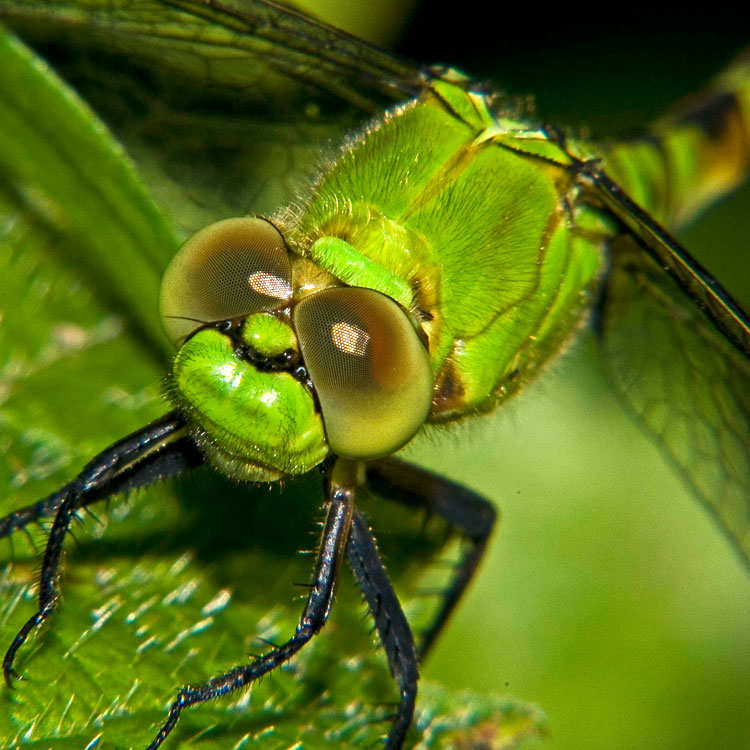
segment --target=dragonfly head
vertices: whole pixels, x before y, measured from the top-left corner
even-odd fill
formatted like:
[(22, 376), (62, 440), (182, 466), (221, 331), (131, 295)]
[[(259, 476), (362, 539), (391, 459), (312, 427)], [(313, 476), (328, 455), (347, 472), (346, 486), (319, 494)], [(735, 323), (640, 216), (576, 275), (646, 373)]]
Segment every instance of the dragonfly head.
[(270, 481), (311, 470), (331, 453), (355, 460), (367, 460), (389, 455), (409, 441), (426, 420), (431, 403), (432, 377), (429, 355), (402, 307), (389, 297), (373, 289), (326, 284), (312, 288), (295, 280), (293, 257), (277, 227), (262, 218), (240, 218), (217, 222), (194, 235), (173, 258), (162, 280), (160, 308), (166, 332), (178, 349), (169, 379), (170, 397), (194, 423), (194, 433), (209, 459), (224, 472), (239, 480)]

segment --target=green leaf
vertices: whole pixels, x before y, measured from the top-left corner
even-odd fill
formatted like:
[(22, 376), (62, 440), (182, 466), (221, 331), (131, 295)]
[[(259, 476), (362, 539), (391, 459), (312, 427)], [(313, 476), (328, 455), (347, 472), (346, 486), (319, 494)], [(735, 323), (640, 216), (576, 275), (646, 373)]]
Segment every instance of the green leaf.
[[(0, 392), (4, 460), (0, 472), (4, 488), (14, 490), (15, 502), (28, 501), (69, 475), (69, 470), (123, 429), (125, 433), (162, 410), (156, 401), (165, 348), (154, 305), (159, 278), (154, 257), (175, 248), (175, 237), (122, 151), (90, 110), (38, 59), (9, 34), (0, 36), (0, 142), (0, 208), (3, 218), (0, 240), (2, 320), (0, 331)], [(25, 493), (23, 486), (31, 480), (52, 480)]]
[(3, 143), (0, 159), (4, 187), (10, 201), (55, 236), (55, 242), (65, 243), (66, 255), (97, 277), (97, 282), (138, 325), (144, 338), (151, 337), (153, 345), (162, 345), (152, 301), (157, 293), (161, 269), (177, 245), (174, 234), (144, 188), (132, 165), (86, 105), (49, 70), (8, 33), (0, 36), (0, 137)]
[[(0, 516), (38, 499), (70, 479), (91, 455), (164, 411), (159, 385), (168, 361), (155, 310), (159, 276), (185, 230), (227, 214), (261, 210), (289, 198), (299, 174), (309, 171), (325, 138), (354, 116), (334, 105), (325, 116), (303, 107), (281, 124), (261, 112), (232, 111), (221, 95), (211, 108), (199, 97), (176, 108), (162, 98), (164, 81), (153, 83), (135, 61), (104, 57), (97, 45), (46, 46), (47, 53), (96, 107), (97, 115), (76, 92), (12, 35), (3, 32), (0, 42), (0, 505)], [(203, 468), (183, 479), (119, 499), (82, 522), (66, 559), (61, 607), (19, 653), (16, 666), (26, 679), (0, 691), (0, 745), (4, 747), (123, 748), (147, 745), (181, 684), (200, 682), (248, 659), (248, 655), (292, 634), (301, 608), (299, 582), (308, 580), (312, 561), (297, 550), (314, 546), (322, 496), (320, 476), (311, 476), (284, 489), (237, 486)], [(372, 745), (385, 731), (395, 688), (350, 577), (345, 576), (326, 630), (292, 663), (248, 691), (185, 712), (170, 742), (176, 747), (347, 748)], [(455, 695), (436, 685), (422, 684), (413, 740), (423, 748), (504, 748), (543, 731), (544, 719), (534, 707), (474, 694)], [(442, 538), (420, 531), (421, 520), (379, 511), (373, 502), (372, 514), (382, 527), (403, 530), (380, 540), (414, 622), (424, 616), (424, 603), (414, 594), (441, 572), (420, 573)], [(33, 611), (43, 533), (34, 530), (29, 540), (18, 534), (0, 572), (0, 643), (7, 644)], [(86, 20), (77, 5), (36, 5), (41, 20)], [(175, 39), (154, 26), (157, 45), (140, 60), (160, 60), (153, 51)], [(184, 29), (177, 20), (171, 27), (177, 37)]]

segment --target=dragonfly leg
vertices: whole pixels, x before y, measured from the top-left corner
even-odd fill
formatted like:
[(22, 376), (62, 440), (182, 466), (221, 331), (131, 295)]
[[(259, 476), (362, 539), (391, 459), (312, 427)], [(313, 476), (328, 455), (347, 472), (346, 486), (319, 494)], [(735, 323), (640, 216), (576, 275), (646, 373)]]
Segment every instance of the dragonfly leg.
[(118, 471), (106, 480), (93, 483), (80, 494), (78, 510), (106, 498), (176, 476), (204, 461), (190, 437), (179, 438), (171, 437), (168, 451), (166, 443), (161, 450), (154, 450), (154, 440), (148, 436), (156, 429), (155, 440), (167, 440), (166, 425), (170, 434), (184, 427), (184, 421), (175, 413), (171, 413), (108, 448), (88, 464), (79, 477), (43, 499), (13, 512), (0, 519), (0, 539), (25, 528), (30, 524), (55, 515), (65, 498), (75, 490), (76, 484), (90, 467), (106, 459), (107, 454), (114, 450), (122, 451), (121, 446), (130, 441), (138, 441), (145, 452), (139, 457), (126, 447), (124, 452), (128, 454), (128, 461), (123, 461)]
[(334, 468), (329, 495), (329, 506), (321, 543), (318, 551), (313, 580), (303, 613), (299, 621), (294, 635), (285, 643), (272, 649), (249, 664), (238, 666), (200, 685), (190, 685), (183, 687), (170, 707), (166, 721), (146, 750), (155, 750), (160, 747), (175, 726), (184, 708), (211, 700), (248, 685), (290, 659), (318, 633), (325, 623), (334, 598), (335, 588), (351, 526), (354, 509), (354, 481), (337, 482), (337, 464)]
[(71, 490), (73, 483), (70, 483), (38, 502), (15, 511), (0, 519), (0, 538), (7, 537), (17, 531), (25, 529), (28, 525), (41, 519), (54, 515), (65, 497)]
[(386, 741), (386, 750), (400, 750), (413, 717), (417, 693), (418, 669), (418, 657), (410, 627), (380, 558), (374, 538), (366, 520), (359, 511), (355, 511), (347, 553), (350, 564), (373, 617), (388, 660), (390, 670), (398, 684), (400, 692), (399, 705)]
[(425, 470), (396, 459), (385, 459), (368, 464), (366, 476), (368, 486), (385, 497), (411, 507), (417, 507), (440, 517), (470, 542), (464, 551), (449, 585), (441, 594), (441, 603), (431, 622), (422, 634), (417, 652), (420, 659), (424, 657), (435, 641), (474, 575), (482, 558), (497, 517), (497, 511), (485, 498), (463, 486)]
[(39, 582), (38, 609), (19, 631), (5, 654), (2, 665), (5, 682), (11, 686), (11, 676), (18, 676), (13, 667), (16, 654), (31, 632), (45, 621), (57, 605), (59, 570), (63, 543), (71, 522), (78, 510), (105, 497), (151, 483), (180, 473), (190, 467), (202, 462), (202, 458), (187, 435), (184, 418), (173, 412), (112, 445), (89, 462), (77, 478), (43, 500), (0, 519), (0, 536), (8, 535), (45, 516), (55, 515), (46, 545)]

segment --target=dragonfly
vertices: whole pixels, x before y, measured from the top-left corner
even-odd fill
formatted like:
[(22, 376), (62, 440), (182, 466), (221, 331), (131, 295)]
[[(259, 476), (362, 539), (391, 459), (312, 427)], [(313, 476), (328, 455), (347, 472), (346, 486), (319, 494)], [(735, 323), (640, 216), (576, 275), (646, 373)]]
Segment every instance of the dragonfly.
[[(14, 511), (0, 522), (8, 535), (43, 517), (52, 517), (40, 581), (38, 609), (20, 628), (3, 661), (9, 683), (21, 648), (58, 605), (61, 546), (77, 511), (102, 499), (171, 478), (207, 461), (236, 481), (266, 482), (325, 468), (328, 510), (310, 594), (295, 634), (251, 662), (181, 690), (149, 748), (162, 745), (186, 707), (235, 691), (289, 660), (324, 626), (345, 556), (368, 604), (401, 695), (385, 744), (401, 748), (413, 717), (419, 662), (440, 633), (481, 561), (496, 513), (484, 498), (445, 479), (390, 458), (427, 423), (452, 423), (500, 407), (530, 382), (566, 345), (588, 315), (600, 337), (607, 373), (626, 405), (642, 419), (698, 497), (708, 505), (742, 557), (748, 555), (748, 324), (745, 312), (663, 227), (679, 227), (708, 202), (743, 181), (747, 167), (747, 63), (739, 63), (695, 103), (663, 119), (642, 139), (602, 147), (535, 120), (522, 103), (499, 99), (492, 90), (453, 70), (416, 67), (276, 6), (251, 2), (242, 7), (184, 2), (163, 9), (163, 28), (133, 15), (129, 34), (152, 33), (155, 45), (138, 48), (148, 62), (173, 65), (176, 74), (189, 76), (210, 61), (212, 82), (236, 89), (258, 79), (249, 69), (273, 51), (266, 74), (326, 91), (356, 110), (376, 111), (391, 102), (387, 115), (353, 128), (347, 141), (307, 178), (312, 193), (290, 209), (208, 223), (169, 262), (161, 288), (161, 312), (168, 336), (178, 349), (166, 387), (175, 409), (102, 452), (74, 479), (41, 501)], [(468, 544), (431, 623), (416, 642), (355, 497), (368, 488), (441, 518), (465, 537)], [(150, 304), (128, 279), (101, 258), (97, 269), (159, 354), (164, 348)], [(134, 272), (149, 280), (175, 248), (173, 238), (161, 226), (145, 247), (131, 248)], [(93, 14), (85, 25), (92, 38), (133, 52), (129, 35), (106, 36), (111, 17)], [(188, 16), (193, 43), (186, 54), (170, 47), (169, 23)], [(330, 373), (330, 361), (346, 354), (366, 366), (353, 384)], [(249, 283), (227, 300), (237, 268), (225, 249), (246, 254), (239, 276)], [(212, 208), (200, 205), (181, 209), (188, 225)], [(666, 380), (660, 350), (682, 362)], [(282, 382), (274, 392), (249, 385)], [(503, 191), (494, 191), (497, 173), (505, 175)], [(315, 131), (317, 113), (312, 110), (308, 127)], [(455, 252), (440, 251), (438, 237)], [(225, 61), (214, 49), (230, 49)]]

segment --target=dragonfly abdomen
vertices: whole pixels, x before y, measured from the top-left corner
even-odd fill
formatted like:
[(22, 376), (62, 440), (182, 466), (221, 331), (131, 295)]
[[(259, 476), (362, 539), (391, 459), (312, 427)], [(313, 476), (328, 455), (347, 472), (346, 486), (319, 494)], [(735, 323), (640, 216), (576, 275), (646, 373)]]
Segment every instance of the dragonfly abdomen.
[(706, 206), (736, 188), (746, 180), (750, 169), (750, 55), (746, 54), (710, 84), (705, 91), (681, 103), (658, 121), (641, 137), (615, 143), (603, 152), (603, 168), (625, 191), (630, 197), (664, 226), (674, 231), (691, 220)]

